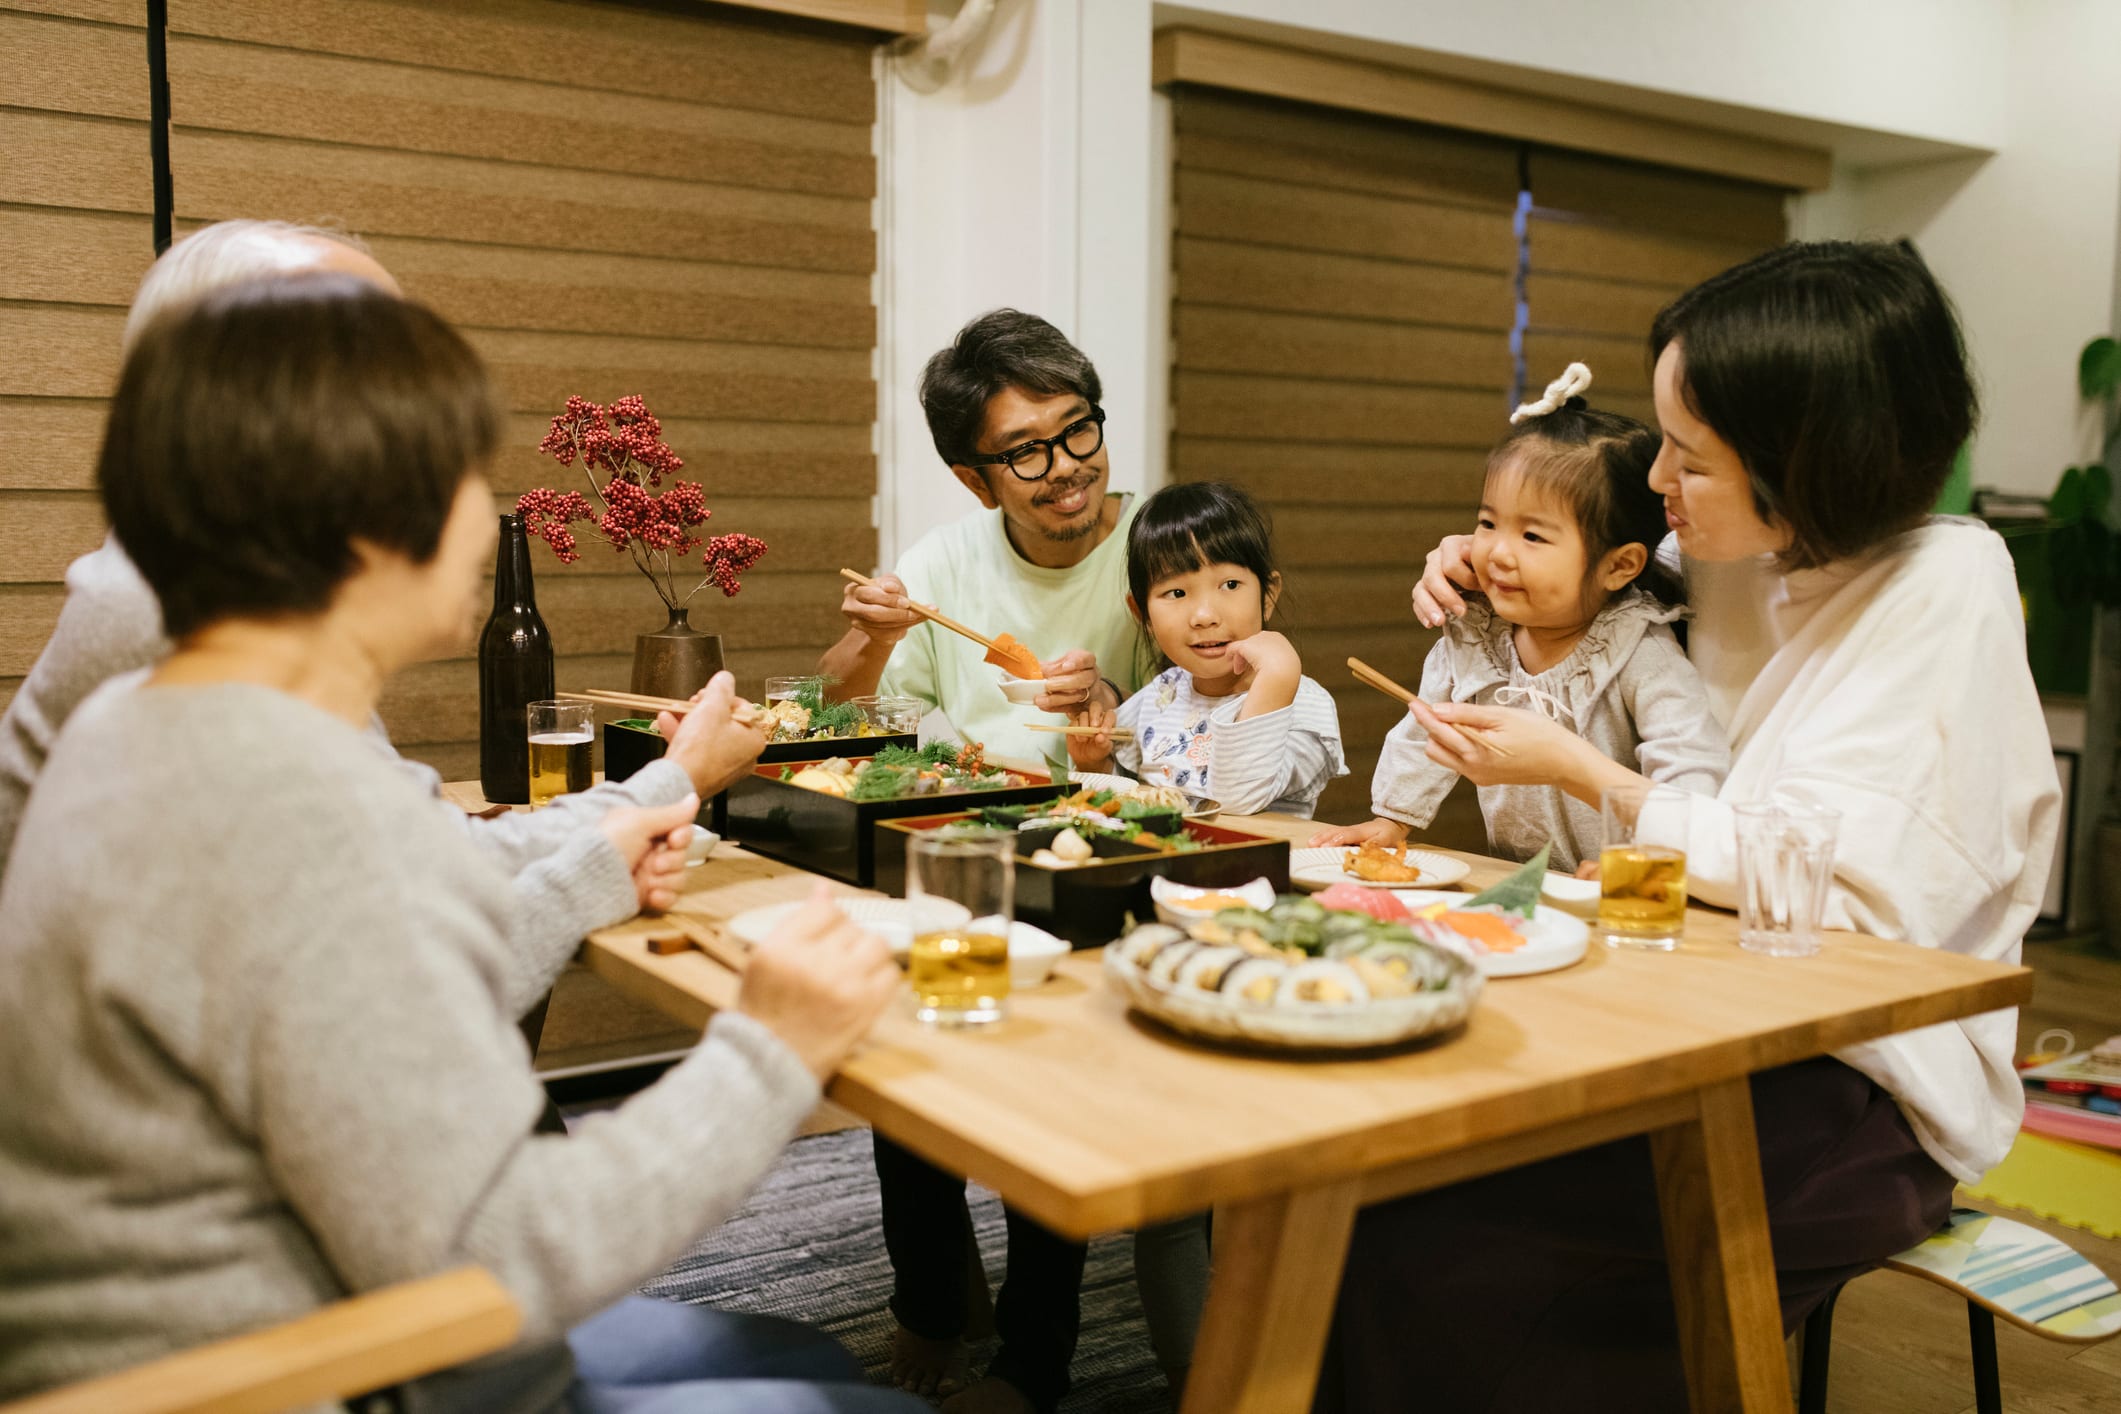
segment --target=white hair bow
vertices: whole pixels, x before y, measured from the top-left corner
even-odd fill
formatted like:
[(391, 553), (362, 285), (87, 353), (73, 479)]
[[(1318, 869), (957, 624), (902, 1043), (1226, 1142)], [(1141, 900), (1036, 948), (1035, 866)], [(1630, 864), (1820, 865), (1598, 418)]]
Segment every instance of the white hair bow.
[(1521, 404), (1511, 415), (1509, 421), (1513, 426), (1528, 418), (1548, 415), (1565, 406), (1569, 399), (1580, 395), (1588, 389), (1592, 381), (1591, 371), (1581, 362), (1572, 362), (1565, 369), (1559, 378), (1548, 384), (1541, 398)]

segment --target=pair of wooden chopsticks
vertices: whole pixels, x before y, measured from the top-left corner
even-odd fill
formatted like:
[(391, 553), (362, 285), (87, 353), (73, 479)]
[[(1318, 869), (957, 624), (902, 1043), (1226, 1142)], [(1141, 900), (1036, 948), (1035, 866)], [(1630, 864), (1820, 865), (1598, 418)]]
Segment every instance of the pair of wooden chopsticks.
[(1069, 736), (1095, 736), (1108, 731), (1113, 742), (1134, 740), (1133, 730), (1122, 727), (1103, 728), (1035, 723), (1030, 723), (1025, 725), (1028, 731)]
[[(658, 712), (669, 711), (681, 717), (690, 711), (695, 704), (688, 700), (609, 690), (592, 689), (582, 692), (562, 692), (555, 695), (560, 700), (591, 703), (598, 705), (623, 707), (636, 711)], [(754, 725), (765, 715), (748, 705), (733, 714), (732, 720), (740, 725)]]
[[(1387, 676), (1371, 667), (1358, 658), (1350, 657), (1346, 664), (1358, 680), (1409, 706), (1416, 700), (1416, 696)], [(1507, 758), (1515, 754), (1486, 737), (1487, 729), (1463, 723), (1452, 723), (1453, 729), (1481, 740), (1485, 749), (1497, 758)]]
[(748, 947), (725, 936), (719, 929), (681, 914), (665, 914), (661, 922), (673, 931), (660, 931), (649, 935), (645, 940), (649, 952), (659, 956), (669, 956), (695, 948), (733, 972), (742, 973), (748, 961)]
[[(990, 651), (994, 650), (994, 640), (983, 635), (934, 609), (913, 600), (909, 596), (907, 601), (912, 611), (946, 629), (957, 633), (981, 645)], [(875, 587), (876, 581), (850, 568), (842, 568), (839, 572), (843, 578), (863, 587)]]

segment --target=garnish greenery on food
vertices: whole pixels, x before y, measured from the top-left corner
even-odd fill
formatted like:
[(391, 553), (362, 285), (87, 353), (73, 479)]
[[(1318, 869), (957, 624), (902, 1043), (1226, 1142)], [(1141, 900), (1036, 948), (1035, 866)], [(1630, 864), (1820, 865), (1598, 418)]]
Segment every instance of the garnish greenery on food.
[(777, 743), (852, 737), (868, 737), (888, 734), (871, 724), (860, 707), (850, 702), (829, 702), (824, 692), (836, 680), (826, 675), (815, 675), (804, 679), (796, 685), (792, 696), (776, 700), (763, 714), (771, 725), (770, 741)]
[(1024, 777), (985, 766), (983, 748), (975, 744), (961, 749), (946, 743), (933, 743), (918, 750), (887, 746), (870, 759), (854, 760), (835, 757), (782, 775), (789, 784), (859, 802), (873, 802), (968, 791), (988, 791), (1026, 784)]
[(1472, 897), (1462, 907), (1469, 910), (1483, 906), (1493, 906), (1498, 912), (1518, 914), (1529, 919), (1535, 915), (1542, 883), (1547, 870), (1550, 848), (1543, 847), (1534, 857), (1507, 877)]

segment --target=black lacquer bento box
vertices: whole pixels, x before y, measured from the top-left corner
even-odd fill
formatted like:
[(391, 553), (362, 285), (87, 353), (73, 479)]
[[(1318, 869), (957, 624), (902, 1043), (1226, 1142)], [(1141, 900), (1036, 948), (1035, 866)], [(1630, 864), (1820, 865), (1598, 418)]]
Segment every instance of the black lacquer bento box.
[[(606, 781), (623, 781), (664, 754), (667, 743), (647, 719), (626, 719), (606, 723), (602, 730)], [(778, 766), (792, 762), (814, 762), (832, 754), (831, 747), (849, 748), (839, 753), (855, 760), (891, 746), (918, 749), (917, 734), (905, 733), (853, 738), (849, 737), (768, 744), (759, 757), (760, 763)], [(716, 796), (701, 809), (701, 820), (717, 833), (726, 835), (726, 794)]]
[[(1289, 890), (1289, 841), (1198, 821), (1185, 821), (1184, 833), (1202, 846), (1196, 851), (1166, 852), (1106, 835), (1091, 838), (1092, 858), (1073, 867), (1055, 868), (1032, 861), (1035, 852), (1048, 846), (1067, 824), (1063, 821), (1046, 828), (1018, 830), (1015, 869), (1015, 915), (1081, 947), (1102, 946), (1124, 933), (1128, 915), (1141, 922), (1155, 917), (1149, 881), (1160, 876), (1181, 884), (1210, 888), (1233, 888), (1263, 876), (1281, 893)], [(914, 833), (978, 823), (978, 811), (887, 818), (876, 826), (874, 888), (901, 897), (906, 883), (906, 842)]]
[[(957, 804), (992, 806), (1043, 803), (1064, 791), (1045, 774), (1017, 771), (1027, 784), (976, 791), (948, 791), (888, 800), (856, 801), (782, 781), (782, 770), (798, 771), (834, 757), (858, 764), (889, 744), (915, 745), (911, 737), (861, 738), (862, 754), (819, 752), (819, 743), (806, 743), (808, 755), (770, 764), (764, 760), (723, 794), (716, 832), (756, 853), (865, 888), (875, 886), (879, 824), (907, 816), (929, 815)], [(902, 845), (898, 869), (903, 873)]]

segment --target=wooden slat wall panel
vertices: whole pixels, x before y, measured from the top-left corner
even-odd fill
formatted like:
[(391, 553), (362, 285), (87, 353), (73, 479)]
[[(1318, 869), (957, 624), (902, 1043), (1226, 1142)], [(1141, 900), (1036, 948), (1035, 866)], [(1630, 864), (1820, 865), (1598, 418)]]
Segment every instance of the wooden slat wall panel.
[(1659, 308), (1687, 288), (1786, 239), (1786, 191), (1777, 187), (1534, 146), (1526, 160), (1532, 207), (1529, 225), (1527, 383), (1539, 387), (1573, 359), (1588, 363), (1596, 376), (1594, 402), (1653, 422), (1644, 340)]
[[(1327, 791), (1321, 818), (1363, 819), (1378, 745), (1400, 714), (1393, 702), (1351, 681), (1343, 663), (1351, 653), (1412, 684), (1433, 637), (1413, 622), (1407, 597), (1423, 552), (1442, 535), (1470, 527), (1486, 451), (1503, 428), (1513, 368), (1508, 336), (1515, 317), (1517, 150), (1513, 144), (1322, 109), (1180, 86), (1176, 93), (1172, 474), (1179, 480), (1227, 479), (1249, 487), (1271, 510), (1288, 587), (1281, 623), (1304, 654), (1308, 671), (1336, 694), (1353, 774)], [(1470, 797), (1455, 801), (1432, 835), (1476, 845), (1483, 837)]]
[[(680, 9), (543, 0), (464, 0), (445, 7), (383, 0), (171, 0), (172, 158), (179, 230), (241, 215), (330, 222), (360, 233), (407, 290), (458, 324), (493, 368), (512, 418), (491, 478), (503, 507), (531, 485), (580, 486), (579, 476), (534, 451), (565, 397), (645, 396), (715, 510), (709, 531), (758, 534), (772, 549), (732, 601), (710, 588), (692, 602), (695, 626), (723, 634), (730, 666), (752, 692), (765, 674), (802, 670), (836, 633), (837, 567), (874, 563), (873, 196), (874, 36), (709, 4)], [(660, 602), (624, 559), (586, 542), (583, 560), (565, 568), (537, 549), (540, 604), (557, 644), (561, 687), (626, 684), (634, 635), (662, 625)], [(399, 745), (450, 775), (475, 773), (476, 680), (470, 655), (412, 670), (387, 691), (383, 715)], [(0, 668), (14, 646), (0, 635)], [(52, 504), (47, 520), (77, 514)]]
[(105, 405), (116, 374), (124, 310), (153, 255), (144, 6), (136, 3), (16, 3), (0, 0), (0, 179), (0, 398), (0, 437), (11, 450), (0, 466), (0, 703), (11, 697), (57, 619), (66, 564), (98, 543), (103, 523), (91, 488)]

